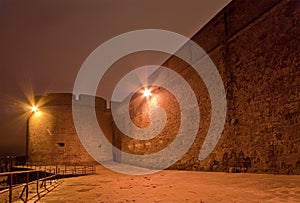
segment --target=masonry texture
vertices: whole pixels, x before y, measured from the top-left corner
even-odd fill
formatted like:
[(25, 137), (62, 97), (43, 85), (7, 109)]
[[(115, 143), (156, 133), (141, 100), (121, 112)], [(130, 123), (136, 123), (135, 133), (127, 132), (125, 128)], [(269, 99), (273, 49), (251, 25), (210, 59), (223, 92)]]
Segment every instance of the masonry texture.
[[(209, 95), (203, 81), (190, 66), (180, 59), (174, 56), (167, 60), (163, 65), (174, 70), (183, 76), (193, 89), (197, 97), (199, 105), (201, 120), (198, 133), (194, 143), (188, 152), (176, 163), (169, 168), (173, 169), (240, 172), (283, 173), (288, 174), (292, 173), (300, 174), (300, 123), (299, 119), (300, 95), (299, 42), (300, 30), (299, 26), (300, 6), (300, 1), (237, 1), (232, 2), (226, 7), (191, 39), (197, 43), (209, 54), (221, 75), (226, 90), (227, 102), (227, 117), (223, 134), (212, 154), (203, 161), (198, 161), (198, 156), (210, 123), (211, 109)], [(169, 92), (161, 88), (156, 88), (153, 92), (157, 104), (164, 108), (168, 116), (167, 124), (163, 131), (154, 139), (146, 141), (140, 141), (132, 139), (115, 130), (115, 135), (120, 137), (123, 151), (135, 154), (146, 154), (156, 152), (164, 148), (173, 140), (176, 135), (180, 121), (180, 113), (176, 102)], [(140, 101), (139, 107), (135, 104), (137, 100), (133, 98), (130, 106), (132, 120), (137, 126), (142, 127), (149, 125), (149, 119), (147, 112), (151, 101)], [(121, 158), (119, 161), (135, 165), (155, 168), (157, 163), (144, 163), (139, 160)], [(195, 56), (192, 49), (185, 53), (196, 63), (202, 60)]]
[[(72, 101), (76, 102), (72, 94), (50, 94), (44, 97), (36, 97), (35, 99), (37, 104), (40, 104), (40, 114), (36, 113), (32, 114), (28, 122), (27, 151), (27, 162), (34, 164), (91, 164), (96, 162), (89, 154), (82, 145), (75, 128), (72, 115)], [(111, 141), (111, 114), (105, 107), (105, 101), (100, 98), (96, 98), (95, 103), (96, 113), (102, 117), (98, 116), (98, 123), (101, 123), (101, 127), (107, 137), (107, 139)], [(112, 149), (104, 149), (103, 154), (108, 160), (112, 160)], [(79, 99), (86, 100), (95, 98), (82, 95)], [(90, 110), (92, 106), (85, 106), (86, 111)], [(88, 121), (85, 125), (88, 125)]]
[[(175, 56), (170, 57), (163, 65), (179, 73), (189, 84), (195, 93), (199, 106), (201, 118), (199, 125), (191, 118), (191, 124), (199, 126), (197, 135), (191, 147), (185, 155), (168, 169), (240, 172), (271, 173), (300, 174), (300, 70), (299, 66), (300, 28), (300, 1), (258, 0), (248, 1), (234, 0), (218, 14), (202, 29), (191, 39), (201, 46), (208, 54), (219, 71), (226, 91), (227, 109), (225, 127), (221, 137), (216, 147), (208, 157), (202, 161), (198, 160), (199, 153), (210, 126), (211, 110), (211, 103), (207, 88), (201, 78), (186, 62)], [(29, 119), (28, 152), (29, 161), (38, 162), (90, 163), (94, 161), (82, 146), (76, 133), (72, 119), (72, 111), (71, 107), (72, 95), (55, 94), (47, 96), (49, 101), (43, 110), (49, 114), (42, 113), (43, 119), (33, 116)], [(105, 109), (105, 101), (100, 98), (97, 113), (99, 123), (110, 142), (115, 146), (125, 152), (133, 154), (146, 155), (159, 151), (171, 144), (178, 132), (181, 116), (180, 109), (175, 97), (167, 89), (153, 86), (153, 96), (149, 100), (142, 98), (139, 91), (132, 97), (129, 108), (130, 116), (134, 124), (141, 128), (147, 127), (150, 123), (148, 112), (150, 105), (159, 105), (166, 111), (167, 119), (165, 127), (155, 138), (148, 140), (135, 140), (121, 133), (112, 120), (110, 111)], [(103, 153), (111, 154), (111, 158), (119, 162), (146, 167), (155, 168), (160, 164), (156, 162), (146, 162), (136, 159), (126, 158), (112, 149), (105, 149)], [(193, 63), (201, 63), (201, 59), (191, 49), (183, 53), (191, 59)], [(56, 97), (55, 102), (50, 102), (52, 97)], [(161, 157), (162, 161), (167, 157)]]

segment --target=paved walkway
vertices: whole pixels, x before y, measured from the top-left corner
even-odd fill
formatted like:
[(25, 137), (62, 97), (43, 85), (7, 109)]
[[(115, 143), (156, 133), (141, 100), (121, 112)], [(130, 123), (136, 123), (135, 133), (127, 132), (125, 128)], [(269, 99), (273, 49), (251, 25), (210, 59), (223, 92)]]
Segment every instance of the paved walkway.
[(263, 203), (272, 202), (289, 202), (293, 203), (300, 202), (300, 176), (288, 175), (245, 174), (245, 173), (236, 174), (228, 173), (202, 172), (178, 171), (166, 170), (149, 175), (135, 176), (126, 175), (115, 173), (98, 165), (97, 170), (97, 174), (70, 178), (65, 179), (62, 184), (42, 198), (39, 202), (98, 202), (117, 203), (135, 202), (140, 203), (164, 202), (168, 203), (179, 202), (195, 202), (200, 203), (231, 202), (229, 203), (240, 202), (259, 202)]

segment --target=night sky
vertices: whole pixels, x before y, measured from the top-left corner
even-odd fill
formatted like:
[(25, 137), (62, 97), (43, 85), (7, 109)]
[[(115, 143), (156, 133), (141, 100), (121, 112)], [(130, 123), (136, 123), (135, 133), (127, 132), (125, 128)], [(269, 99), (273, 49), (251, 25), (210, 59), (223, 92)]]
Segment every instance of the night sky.
[[(26, 127), (26, 121), (28, 117), (26, 106), (33, 95), (45, 95), (49, 93), (64, 92), (71, 93), (77, 73), (87, 56), (102, 43), (111, 38), (125, 32), (141, 29), (164, 29), (179, 33), (190, 38), (230, 1), (226, 0), (105, 0), (0, 0), (0, 108), (0, 155), (25, 155)], [(109, 100), (109, 94), (104, 91), (104, 97)]]

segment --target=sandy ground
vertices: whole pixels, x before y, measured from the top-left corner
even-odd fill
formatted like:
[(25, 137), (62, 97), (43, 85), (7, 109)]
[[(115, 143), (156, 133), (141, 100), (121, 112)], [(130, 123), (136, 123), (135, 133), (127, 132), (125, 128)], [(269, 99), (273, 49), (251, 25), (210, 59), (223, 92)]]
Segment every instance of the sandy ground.
[(214, 202), (228, 202), (232, 203), (237, 202), (289, 202), (293, 203), (300, 202), (300, 176), (292, 175), (249, 174), (243, 173), (238, 174), (226, 173), (204, 172), (179, 171), (167, 170), (148, 175), (133, 176), (116, 173), (102, 167), (103, 166), (97, 166), (97, 174), (64, 179), (64, 182), (37, 202), (101, 202), (114, 203), (139, 202), (143, 203), (152, 202), (165, 202), (169, 203), (178, 202), (202, 202), (207, 203)]

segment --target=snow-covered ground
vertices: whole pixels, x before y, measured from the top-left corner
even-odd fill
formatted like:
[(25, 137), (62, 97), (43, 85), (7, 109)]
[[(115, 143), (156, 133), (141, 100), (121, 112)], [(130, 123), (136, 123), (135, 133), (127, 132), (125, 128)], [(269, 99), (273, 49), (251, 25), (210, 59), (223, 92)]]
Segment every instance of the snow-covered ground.
[(105, 202), (109, 203), (120, 202), (139, 202), (143, 203), (152, 202), (165, 202), (169, 203), (178, 202), (205, 202), (203, 203), (227, 202), (231, 203), (238, 202), (259, 202), (263, 203), (268, 202), (289, 202), (293, 203), (300, 202), (300, 176), (294, 175), (246, 174), (248, 173), (241, 173), (237, 174), (229, 173), (203, 172), (182, 171), (168, 170), (162, 171), (149, 175), (133, 176), (116, 173), (99, 166), (97, 169), (97, 174), (70, 178), (65, 179), (62, 184), (42, 198), (39, 202)]

